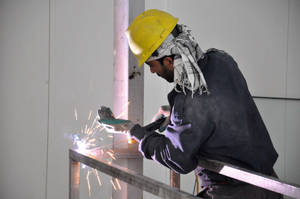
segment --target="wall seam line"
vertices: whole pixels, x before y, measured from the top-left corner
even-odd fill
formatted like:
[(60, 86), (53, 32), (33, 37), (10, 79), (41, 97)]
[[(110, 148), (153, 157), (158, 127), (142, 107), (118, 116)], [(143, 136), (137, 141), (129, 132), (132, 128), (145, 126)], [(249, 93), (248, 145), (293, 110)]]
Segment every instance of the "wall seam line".
[[(285, 96), (288, 97), (288, 77), (289, 59), (289, 40), (290, 42), (289, 36), (290, 30), (289, 32), (290, 24), (290, 1), (292, 0), (288, 0), (288, 9), (287, 24), (287, 28), (286, 45), (286, 65), (285, 82)], [(287, 152), (286, 154), (287, 148), (287, 118), (288, 110), (287, 112), (288, 101), (285, 101), (285, 112), (284, 127), (286, 136), (284, 136), (284, 175), (285, 179), (287, 179), (287, 175), (286, 168), (287, 164), (286, 163), (287, 157), (286, 159)]]
[(50, 48), (51, 40), (51, 0), (49, 0), (48, 3), (48, 25), (48, 103), (47, 112), (48, 116), (47, 121), (47, 126), (46, 145), (46, 164), (45, 189), (45, 199), (47, 199), (48, 191), (48, 161), (49, 151), (48, 153), (49, 145), (49, 141), (50, 123), (50, 77), (51, 53), (51, 46)]

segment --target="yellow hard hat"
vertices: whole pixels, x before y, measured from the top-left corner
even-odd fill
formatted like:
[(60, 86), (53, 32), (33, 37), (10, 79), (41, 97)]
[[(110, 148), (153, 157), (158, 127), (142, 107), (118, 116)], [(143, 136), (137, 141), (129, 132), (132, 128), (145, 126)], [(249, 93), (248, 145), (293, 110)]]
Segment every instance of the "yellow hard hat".
[(178, 18), (174, 17), (168, 13), (160, 10), (155, 9), (151, 9), (144, 12), (135, 18), (126, 31), (126, 35), (128, 39), (129, 46), (131, 50), (138, 60), (138, 66), (140, 67), (152, 54), (162, 43), (168, 36), (172, 31), (178, 22)]

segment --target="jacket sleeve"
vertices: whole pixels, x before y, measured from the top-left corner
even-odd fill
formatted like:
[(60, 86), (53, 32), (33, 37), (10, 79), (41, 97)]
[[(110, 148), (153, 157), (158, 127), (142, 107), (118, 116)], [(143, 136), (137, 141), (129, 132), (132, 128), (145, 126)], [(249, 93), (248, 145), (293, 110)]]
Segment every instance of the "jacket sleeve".
[[(170, 123), (165, 131), (165, 135), (159, 134), (154, 131), (148, 131), (143, 127), (136, 125), (131, 131), (131, 135), (140, 135), (139, 143), (139, 149), (143, 156), (149, 159), (152, 159), (173, 170), (179, 173), (185, 174), (195, 169), (198, 163), (197, 155), (202, 144), (211, 132), (212, 127), (211, 123), (207, 122), (207, 118), (205, 116), (197, 117), (197, 113), (195, 116), (195, 110), (192, 106), (188, 108), (184, 108), (184, 101), (178, 99), (172, 109), (172, 110)], [(200, 119), (195, 123), (196, 119)], [(196, 116), (197, 118), (191, 119)]]

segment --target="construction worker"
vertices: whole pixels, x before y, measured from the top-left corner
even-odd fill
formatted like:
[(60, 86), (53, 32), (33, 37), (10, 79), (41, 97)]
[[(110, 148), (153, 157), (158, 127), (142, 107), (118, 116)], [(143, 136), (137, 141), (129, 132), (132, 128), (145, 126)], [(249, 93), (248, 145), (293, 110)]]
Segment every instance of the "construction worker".
[(225, 162), (268, 175), (276, 176), (272, 168), (278, 157), (267, 130), (255, 104), (248, 90), (246, 82), (236, 63), (232, 57), (224, 51), (213, 49), (203, 52), (191, 34), (191, 30), (185, 25), (176, 24), (179, 20), (166, 12), (160, 10), (152, 9), (144, 12), (134, 19), (126, 33), (131, 51), (136, 57), (140, 66), (146, 63), (149, 67), (150, 71), (169, 82), (174, 84), (174, 89), (167, 95), (171, 109), (170, 116), (164, 135), (155, 132), (139, 125), (129, 122), (125, 125), (111, 126), (116, 131), (129, 131), (131, 136), (139, 143), (139, 149), (145, 158), (152, 159), (181, 174), (185, 174), (195, 170), (201, 179), (203, 190), (197, 195), (203, 198), (219, 199), (224, 198), (230, 199), (237, 198), (251, 199), (256, 198), (283, 198), (279, 194), (235, 180), (199, 167), (197, 165), (199, 157), (205, 157)]

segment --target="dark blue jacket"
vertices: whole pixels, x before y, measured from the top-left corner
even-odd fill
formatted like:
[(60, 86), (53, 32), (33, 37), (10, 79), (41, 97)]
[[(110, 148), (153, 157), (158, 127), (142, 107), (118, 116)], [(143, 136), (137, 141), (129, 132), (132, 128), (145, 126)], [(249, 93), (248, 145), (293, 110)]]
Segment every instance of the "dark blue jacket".
[[(131, 134), (140, 141), (140, 150), (146, 158), (155, 160), (179, 173), (185, 174), (196, 169), (198, 158), (202, 156), (226, 162), (268, 175), (272, 173), (273, 166), (278, 156), (274, 148), (267, 130), (255, 104), (250, 94), (245, 80), (236, 63), (231, 56), (224, 52), (214, 49), (210, 49), (198, 63), (206, 79), (210, 95), (204, 94), (200, 95), (196, 92), (192, 97), (190, 92), (185, 93), (172, 90), (167, 97), (172, 108), (171, 117), (171, 121), (166, 130), (164, 135), (159, 134), (154, 131), (148, 131), (139, 125), (134, 126), (131, 130)], [(198, 172), (202, 180), (204, 186), (218, 181), (222, 181), (227, 178), (201, 168), (197, 168)]]

